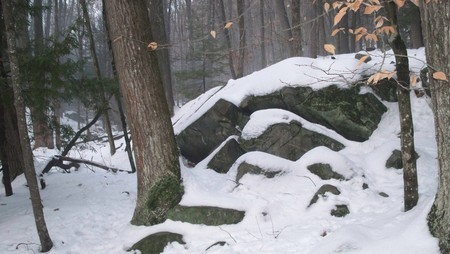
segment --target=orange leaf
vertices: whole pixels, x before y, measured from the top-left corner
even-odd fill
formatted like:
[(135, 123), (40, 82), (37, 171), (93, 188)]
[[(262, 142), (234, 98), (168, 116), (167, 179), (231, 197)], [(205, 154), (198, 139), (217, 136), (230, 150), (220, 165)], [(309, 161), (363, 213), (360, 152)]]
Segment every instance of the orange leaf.
[(364, 14), (371, 14), (376, 11), (380, 10), (383, 7), (380, 5), (369, 5), (368, 7), (367, 5), (364, 11)]
[(433, 74), (433, 78), (438, 80), (447, 81), (448, 83), (448, 80), (445, 73), (443, 72), (436, 72), (434, 73)]
[(335, 46), (331, 44), (325, 44), (324, 47), (325, 51), (329, 53), (334, 55), (335, 54), (335, 50), (336, 50)]
[(335, 36), (338, 32), (339, 33), (341, 29), (334, 29), (331, 35), (331, 36)]
[(417, 83), (418, 78), (416, 74), (413, 73), (411, 76), (411, 80), (410, 83), (412, 87), (415, 87)]
[(334, 26), (338, 24), (345, 15), (348, 8), (349, 7), (343, 7), (338, 13), (335, 17), (334, 20)]

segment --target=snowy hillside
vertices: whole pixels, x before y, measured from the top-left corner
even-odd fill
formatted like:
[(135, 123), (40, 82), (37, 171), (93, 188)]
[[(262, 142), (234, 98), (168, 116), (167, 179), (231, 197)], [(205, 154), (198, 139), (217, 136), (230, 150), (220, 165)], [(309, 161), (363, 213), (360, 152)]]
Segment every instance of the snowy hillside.
[[(187, 167), (180, 158), (185, 191), (181, 204), (187, 206), (206, 205), (237, 209), (246, 212), (243, 221), (235, 225), (207, 226), (168, 220), (153, 227), (134, 226), (130, 224), (136, 198), (136, 174), (106, 172), (101, 169), (83, 166), (77, 171), (67, 174), (54, 168), (46, 177), (47, 188), (41, 192), (47, 224), (55, 246), (49, 253), (125, 253), (135, 242), (152, 233), (166, 231), (182, 234), (186, 244), (173, 243), (167, 246), (164, 253), (255, 254), (273, 253), (318, 254), (338, 253), (383, 254), (439, 254), (438, 242), (428, 232), (426, 216), (432, 204), (437, 187), (437, 168), (432, 111), (426, 97), (418, 98), (411, 93), (414, 121), (416, 150), (420, 157), (417, 162), (419, 177), (419, 204), (409, 212), (403, 212), (403, 182), (401, 170), (386, 168), (385, 164), (392, 151), (400, 148), (398, 109), (396, 103), (385, 103), (388, 110), (383, 116), (378, 128), (366, 142), (350, 141), (331, 130), (309, 122), (292, 113), (274, 109), (255, 112), (242, 132), (245, 137), (258, 136), (267, 125), (273, 122), (296, 120), (309, 128), (332, 137), (345, 145), (343, 150), (336, 152), (324, 147), (318, 147), (308, 152), (297, 161), (291, 161), (261, 152), (250, 152), (237, 159), (268, 168), (275, 168), (282, 173), (272, 178), (256, 175), (246, 174), (236, 183), (236, 164), (224, 175), (207, 168), (211, 155), (193, 167)], [(230, 80), (227, 86), (211, 90), (179, 109), (173, 120), (175, 133), (178, 133), (200, 116), (219, 99), (223, 98), (237, 105), (247, 96), (270, 93), (286, 86), (308, 86), (319, 89), (331, 84), (345, 86), (379, 69), (393, 70), (392, 56), (387, 56), (382, 67), (382, 53), (372, 53), (372, 62), (358, 66), (353, 54), (317, 59), (291, 58), (238, 80)], [(13, 182), (14, 196), (5, 197), (4, 190), (0, 189), (0, 253), (37, 253), (39, 241), (35, 229), (30, 200), (24, 177), (20, 177)], [(109, 149), (105, 143), (90, 143), (81, 150), (73, 150), (69, 156), (87, 159), (123, 169), (130, 169), (123, 145), (113, 157), (109, 157)], [(323, 180), (311, 174), (305, 167), (315, 162), (327, 162), (349, 181)], [(309, 206), (312, 197), (322, 183), (335, 184), (340, 189), (341, 195), (325, 194), (313, 205)], [(55, 150), (37, 149), (35, 153), (37, 172), (41, 170)], [(408, 52), (416, 58), (411, 59), (411, 69), (417, 73), (424, 67), (424, 53), (421, 49)], [(346, 217), (332, 217), (329, 212), (336, 204), (347, 204), (350, 212)], [(117, 139), (116, 147), (125, 141)], [(226, 242), (223, 246), (214, 244), (220, 241)], [(367, 184), (370, 188), (362, 189), (362, 184)]]

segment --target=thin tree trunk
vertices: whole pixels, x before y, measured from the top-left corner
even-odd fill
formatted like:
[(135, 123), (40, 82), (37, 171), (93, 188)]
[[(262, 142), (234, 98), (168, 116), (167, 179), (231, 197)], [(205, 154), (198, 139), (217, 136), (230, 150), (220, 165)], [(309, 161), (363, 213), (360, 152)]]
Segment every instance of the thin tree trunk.
[(294, 56), (302, 56), (302, 36), (300, 8), (300, 0), (292, 0), (292, 8), (291, 6), (292, 14), (292, 40)]
[(50, 237), (47, 229), (37, 182), (33, 160), (33, 156), (28, 135), (28, 131), (26, 122), (25, 107), (22, 91), (20, 84), (20, 80), (19, 63), (17, 54), (16, 39), (17, 39), (14, 26), (14, 20), (12, 16), (13, 5), (11, 0), (1, 0), (2, 4), (4, 22), (5, 22), (7, 42), (8, 46), (8, 52), (10, 63), (12, 83), (14, 94), (14, 102), (17, 114), (17, 120), (21, 146), (23, 153), (23, 159), (25, 166), (25, 172), (31, 198), (33, 212), (37, 229), (41, 244), (41, 252), (47, 252), (53, 247), (53, 243)]
[[(90, 44), (90, 49), (92, 56), (95, 71), (97, 80), (101, 81), (102, 75), (101, 77), (100, 67), (97, 56), (93, 34), (89, 15), (86, 2), (85, 0), (80, 0), (82, 10), (85, 21), (85, 28), (86, 26)], [(112, 133), (111, 122), (109, 116), (108, 111), (104, 111), (104, 120), (110, 148), (110, 154), (114, 156), (116, 149)], [(105, 105), (108, 101), (105, 94), (104, 87), (101, 83), (101, 95), (103, 103)]]
[(401, 133), (400, 134), (403, 168), (404, 190), (404, 206), (406, 212), (416, 206), (419, 198), (418, 193), (418, 185), (416, 161), (417, 160), (414, 145), (414, 133), (410, 99), (410, 88), (409, 65), (406, 46), (400, 35), (400, 33), (397, 27), (397, 15), (396, 11), (397, 5), (393, 2), (386, 2), (385, 0), (384, 5), (386, 8), (388, 18), (391, 24), (395, 29), (395, 33), (389, 37), (389, 42), (394, 52), (396, 60), (396, 67), (398, 83), (397, 88), (397, 92), (400, 120)]
[[(224, 32), (227, 47), (228, 51), (228, 63), (230, 70), (231, 75), (233, 79), (236, 79), (237, 77), (236, 71), (234, 65), (235, 67), (233, 56), (233, 51), (231, 39), (228, 29), (223, 29), (223, 34)], [(224, 28), (227, 23), (228, 22), (226, 16), (225, 8), (223, 0), (219, 0), (219, 13), (218, 11), (221, 22), (222, 21)]]
[(265, 43), (266, 37), (266, 32), (265, 25), (266, 27), (265, 20), (265, 0), (260, 0), (260, 16), (261, 34), (260, 38), (261, 58), (261, 68), (265, 68), (267, 66), (266, 49), (266, 41)]
[(239, 29), (239, 57), (236, 70), (236, 78), (240, 78), (243, 77), (244, 73), (244, 65), (246, 57), (246, 41), (245, 20), (244, 16), (245, 4), (245, 0), (236, 0), (237, 2), (238, 23)]
[(289, 20), (284, 2), (284, 0), (276, 0), (278, 1), (273, 1), (275, 8), (276, 13), (277, 13), (281, 28), (281, 40), (283, 44), (283, 45), (287, 45), (287, 51), (284, 51), (288, 53), (287, 57), (295, 56), (293, 45), (291, 25), (290, 26)]

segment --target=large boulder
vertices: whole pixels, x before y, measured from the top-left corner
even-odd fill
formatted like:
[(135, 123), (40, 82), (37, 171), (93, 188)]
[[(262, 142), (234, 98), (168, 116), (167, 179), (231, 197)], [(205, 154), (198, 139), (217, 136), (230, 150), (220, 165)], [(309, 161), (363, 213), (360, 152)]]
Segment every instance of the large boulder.
[(152, 254), (161, 253), (168, 244), (172, 242), (177, 242), (181, 244), (186, 244), (183, 240), (183, 236), (179, 234), (170, 232), (157, 232), (159, 233), (152, 234), (144, 238), (133, 245), (129, 250), (139, 250), (143, 254)]
[(238, 183), (241, 178), (246, 174), (263, 175), (268, 178), (272, 178), (282, 173), (282, 170), (264, 169), (259, 166), (247, 163), (248, 162), (243, 162), (238, 166), (237, 170), (236, 179), (236, 183)]
[(335, 86), (330, 86), (316, 91), (309, 87), (286, 87), (276, 92), (267, 95), (259, 96), (250, 96), (243, 100), (240, 107), (250, 114), (258, 110), (272, 108), (278, 108), (290, 111), (302, 117), (311, 122), (320, 124), (334, 130), (349, 140), (358, 141), (366, 141), (377, 127), (383, 114), (388, 109), (371, 93), (360, 94), (360, 86), (353, 86), (348, 89), (342, 89)]
[(242, 221), (245, 216), (245, 211), (241, 211), (232, 209), (216, 207), (204, 206), (190, 206), (192, 207), (177, 205), (167, 213), (167, 218), (176, 221), (180, 221), (189, 223), (194, 224), (198, 224), (214, 226), (222, 225), (227, 224), (236, 224)]
[(269, 127), (258, 137), (247, 139), (242, 138), (239, 140), (242, 148), (247, 151), (260, 151), (265, 152), (287, 159), (295, 161), (299, 159), (300, 157), (313, 148), (320, 146), (325, 146), (335, 151), (343, 149), (344, 145), (334, 139), (307, 129), (302, 127), (300, 122), (294, 120), (289, 123), (280, 123), (274, 124)]
[(176, 138), (181, 153), (185, 158), (194, 163), (198, 163), (205, 158), (217, 147), (230, 136), (240, 134), (239, 129), (243, 127), (248, 120), (248, 116), (243, 113), (241, 109), (230, 102), (220, 99), (219, 101), (198, 119), (178, 134)]
[(239, 157), (245, 153), (245, 152), (240, 146), (238, 142), (234, 138), (230, 138), (213, 157), (210, 161), (207, 166), (215, 171), (219, 173), (227, 173), (230, 168)]

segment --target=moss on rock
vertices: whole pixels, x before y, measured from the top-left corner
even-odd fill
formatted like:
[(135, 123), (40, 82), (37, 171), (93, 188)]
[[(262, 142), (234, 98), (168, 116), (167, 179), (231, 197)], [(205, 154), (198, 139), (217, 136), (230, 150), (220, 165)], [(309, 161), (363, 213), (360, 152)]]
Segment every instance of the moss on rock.
[(182, 235), (174, 233), (168, 232), (159, 232), (154, 234), (153, 234), (146, 237), (141, 240), (133, 245), (129, 250), (139, 250), (143, 254), (157, 254), (161, 253), (168, 244), (172, 242), (177, 242), (181, 244), (185, 244), (182, 238)]
[(167, 213), (167, 218), (175, 221), (179, 221), (186, 222), (194, 224), (200, 224), (214, 226), (226, 224), (236, 224), (242, 221), (245, 215), (245, 212), (232, 209), (222, 208), (218, 207), (198, 206), (190, 207), (182, 206), (178, 205), (172, 209)]

